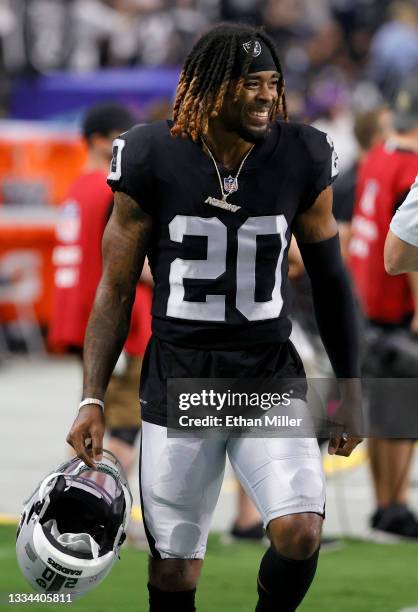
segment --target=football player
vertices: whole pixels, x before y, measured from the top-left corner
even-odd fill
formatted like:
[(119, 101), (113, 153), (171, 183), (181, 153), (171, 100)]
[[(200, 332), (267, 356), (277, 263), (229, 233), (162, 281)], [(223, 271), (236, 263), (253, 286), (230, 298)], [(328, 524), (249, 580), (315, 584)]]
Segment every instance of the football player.
[[(260, 562), (257, 611), (296, 610), (310, 586), (316, 570), (325, 497), (324, 480), (316, 438), (178, 438), (166, 436), (166, 382), (168, 378), (288, 378), (303, 375), (303, 365), (290, 340), (287, 256), (292, 232), (296, 235), (306, 268), (311, 279), (319, 328), (337, 377), (341, 378), (342, 400), (337, 420), (342, 425), (330, 438), (329, 453), (348, 456), (359, 442), (351, 410), (358, 391), (359, 360), (353, 298), (341, 257), (336, 223), (332, 215), (332, 184), (337, 172), (335, 153), (327, 136), (316, 129), (288, 122), (283, 72), (275, 47), (263, 32), (240, 24), (222, 24), (203, 35), (186, 60), (178, 86), (172, 120), (134, 127), (114, 141), (114, 155), (108, 181), (115, 193), (115, 206), (103, 239), (104, 268), (85, 340), (84, 400), (67, 439), (90, 467), (101, 456), (103, 429), (102, 401), (108, 380), (127, 333), (137, 279), (147, 254), (154, 277), (153, 332), (144, 360), (141, 379), (142, 431), (140, 482), (144, 521), (152, 555), (148, 586), (151, 611), (195, 611), (195, 591), (202, 565), (211, 516), (221, 488), (226, 452), (242, 484), (261, 513), (271, 545)], [(93, 441), (91, 454), (87, 447), (87, 439)]]
[(386, 239), (384, 251), (385, 263), (385, 268), (388, 273), (392, 275), (413, 271), (418, 271), (418, 176), (417, 176), (405, 200), (397, 211), (392, 220), (390, 226)]

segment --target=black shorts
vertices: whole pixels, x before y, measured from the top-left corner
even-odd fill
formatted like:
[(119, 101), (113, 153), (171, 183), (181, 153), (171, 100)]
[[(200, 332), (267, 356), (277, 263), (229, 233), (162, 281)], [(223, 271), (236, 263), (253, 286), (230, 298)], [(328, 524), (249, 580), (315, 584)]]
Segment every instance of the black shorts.
[[(140, 387), (140, 397), (142, 420), (159, 425), (165, 426), (167, 421), (166, 385), (169, 378), (235, 378), (239, 379), (258, 378), (269, 378), (286, 379), (305, 378), (305, 371), (299, 355), (290, 340), (281, 344), (265, 344), (253, 346), (247, 349), (232, 350), (204, 349), (189, 348), (169, 343), (152, 336), (148, 344), (143, 360)], [(304, 399), (303, 393), (299, 398)]]
[(396, 325), (382, 324), (373, 321), (369, 321), (369, 334), (372, 341), (369, 346), (366, 354), (364, 372), (368, 403), (370, 437), (377, 437), (399, 439), (416, 439), (418, 435), (418, 416), (417, 403), (418, 381), (417, 357), (418, 353), (415, 347), (415, 340), (409, 337), (410, 318), (403, 324)]

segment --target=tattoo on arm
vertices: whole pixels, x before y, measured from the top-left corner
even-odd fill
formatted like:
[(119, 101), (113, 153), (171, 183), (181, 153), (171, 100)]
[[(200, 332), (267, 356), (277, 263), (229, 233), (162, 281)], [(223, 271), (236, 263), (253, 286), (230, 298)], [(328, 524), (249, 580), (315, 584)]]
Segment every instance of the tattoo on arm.
[(84, 373), (83, 396), (103, 398), (107, 385), (116, 362), (125, 342), (129, 330), (132, 307), (135, 299), (136, 286), (142, 270), (152, 228), (152, 217), (142, 211), (138, 203), (125, 194), (118, 192), (115, 196), (115, 205), (103, 237), (102, 247), (103, 259), (103, 274), (96, 293), (94, 305), (88, 323), (84, 345)]

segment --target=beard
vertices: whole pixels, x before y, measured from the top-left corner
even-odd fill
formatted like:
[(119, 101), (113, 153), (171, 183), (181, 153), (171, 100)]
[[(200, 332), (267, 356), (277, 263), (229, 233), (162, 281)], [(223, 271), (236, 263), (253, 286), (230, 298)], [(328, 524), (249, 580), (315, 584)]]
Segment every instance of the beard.
[(263, 129), (252, 128), (246, 123), (245, 112), (233, 113), (233, 115), (229, 114), (219, 116), (218, 120), (221, 122), (224, 130), (230, 133), (234, 133), (247, 142), (254, 144), (261, 143), (266, 139), (270, 132), (274, 121), (270, 120)]
[(258, 132), (256, 133), (242, 126), (237, 131), (238, 135), (243, 139), (248, 142), (255, 144), (259, 143), (263, 141), (267, 138), (270, 128), (268, 127), (262, 132)]
[(236, 126), (234, 131), (244, 140), (253, 144), (261, 143), (266, 139), (271, 130), (271, 123), (268, 124), (264, 130), (252, 130), (248, 128), (242, 123), (241, 123)]

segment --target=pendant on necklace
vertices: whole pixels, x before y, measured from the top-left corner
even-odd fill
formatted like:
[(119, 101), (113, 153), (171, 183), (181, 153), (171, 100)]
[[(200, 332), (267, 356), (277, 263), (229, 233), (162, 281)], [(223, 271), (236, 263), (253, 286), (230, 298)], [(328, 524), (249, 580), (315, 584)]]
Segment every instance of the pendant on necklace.
[(237, 191), (238, 189), (238, 181), (237, 177), (232, 177), (231, 175), (223, 179), (224, 189), (227, 194), (230, 194)]
[(226, 197), (224, 194), (222, 200), (212, 197), (208, 197), (204, 202), (213, 206), (227, 210), (231, 212), (236, 212), (240, 210), (241, 206), (235, 205), (230, 203), (226, 201)]

